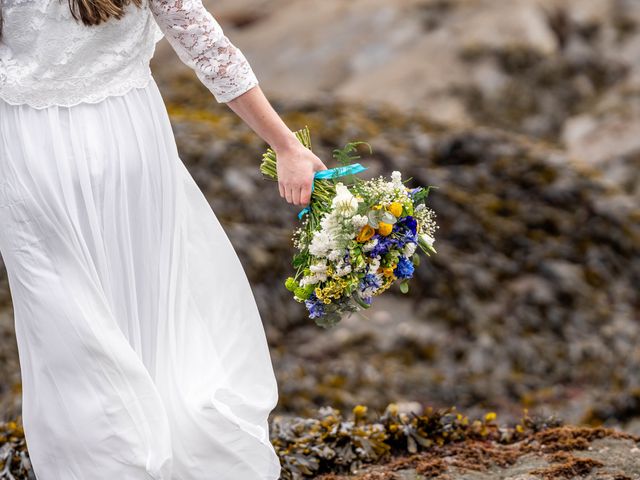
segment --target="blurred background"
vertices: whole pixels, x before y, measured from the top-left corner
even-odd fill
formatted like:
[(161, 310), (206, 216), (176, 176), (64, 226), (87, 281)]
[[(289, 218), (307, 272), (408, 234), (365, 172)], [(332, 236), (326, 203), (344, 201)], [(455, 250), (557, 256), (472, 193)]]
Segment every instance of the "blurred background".
[[(457, 407), (469, 415), (495, 410), (501, 422), (519, 418), (523, 411), (557, 415), (568, 422), (615, 425), (640, 434), (640, 2), (633, 0), (216, 0), (205, 4), (249, 60), (265, 93), (292, 131), (310, 126), (313, 150), (332, 168), (331, 150), (355, 139), (371, 143), (373, 155), (362, 149), (365, 178), (398, 170), (414, 185), (436, 185), (429, 199), (440, 226), (435, 243), (439, 254), (421, 264), (407, 296), (395, 289), (374, 300), (374, 308), (348, 318), (332, 330), (322, 330), (306, 317), (304, 306), (294, 302), (282, 284), (291, 271), (291, 236), (299, 209), (280, 198), (276, 184), (261, 178), (258, 168), (266, 144), (224, 105), (219, 105), (163, 39), (151, 66), (168, 108), (181, 156), (208, 199), (239, 254), (260, 307), (279, 384), (278, 415), (312, 415), (322, 404), (347, 409), (362, 403), (379, 412), (392, 400), (411, 406)], [(6, 273), (0, 273), (0, 409), (7, 418), (19, 412), (20, 377)]]

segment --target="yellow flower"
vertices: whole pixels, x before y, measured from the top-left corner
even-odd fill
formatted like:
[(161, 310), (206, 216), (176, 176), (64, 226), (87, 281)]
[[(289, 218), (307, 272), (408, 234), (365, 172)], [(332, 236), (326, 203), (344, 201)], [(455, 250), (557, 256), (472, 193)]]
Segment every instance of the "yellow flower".
[(399, 202), (392, 202), (388, 208), (388, 211), (396, 217), (400, 217), (402, 213), (403, 207), (401, 203)]
[(375, 291), (374, 295), (380, 295), (394, 284), (395, 275), (385, 277), (385, 283)]
[(325, 283), (323, 287), (315, 287), (314, 292), (320, 301), (321, 301), (325, 304), (330, 304), (333, 299), (339, 299), (348, 285), (347, 281), (341, 278), (333, 278)]
[(396, 267), (395, 263), (394, 265), (387, 267), (383, 268), (383, 274), (388, 277), (393, 275), (395, 273), (393, 273)]
[(372, 209), (377, 210), (381, 209), (382, 207), (383, 206), (379, 204), (374, 206), (373, 205)]
[(392, 231), (393, 225), (388, 223), (381, 222), (379, 223), (378, 232), (379, 234), (385, 236), (389, 235)]
[(375, 231), (372, 226), (366, 225), (361, 228), (361, 229), (359, 233), (355, 239), (359, 242), (365, 242), (371, 238), (374, 235)]

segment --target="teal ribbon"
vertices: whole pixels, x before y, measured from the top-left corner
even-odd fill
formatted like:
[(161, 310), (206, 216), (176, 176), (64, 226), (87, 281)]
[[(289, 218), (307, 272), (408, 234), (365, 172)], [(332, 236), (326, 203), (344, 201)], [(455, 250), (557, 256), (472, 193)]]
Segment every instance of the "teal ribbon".
[[(367, 169), (367, 168), (358, 163), (317, 171), (314, 174), (314, 182), (312, 183), (311, 192), (312, 194), (314, 187), (316, 179), (322, 179), (335, 178), (344, 176), (352, 174), (356, 174), (361, 172)], [(298, 218), (301, 219), (304, 214), (310, 211), (310, 207), (306, 207), (298, 213)]]

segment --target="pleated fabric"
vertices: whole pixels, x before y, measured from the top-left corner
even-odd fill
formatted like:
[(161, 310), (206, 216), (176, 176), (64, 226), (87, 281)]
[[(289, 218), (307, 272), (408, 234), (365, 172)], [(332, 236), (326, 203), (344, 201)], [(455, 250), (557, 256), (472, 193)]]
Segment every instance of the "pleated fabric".
[(268, 416), (278, 401), (277, 386), (262, 322), (246, 275), (234, 249), (204, 195), (180, 159), (164, 102), (153, 78), (148, 85), (94, 104), (39, 109), (0, 102), (0, 250), (6, 265), (12, 298), (22, 379), (23, 426), (37, 480), (231, 480), (278, 479), (281, 468), (269, 439)]

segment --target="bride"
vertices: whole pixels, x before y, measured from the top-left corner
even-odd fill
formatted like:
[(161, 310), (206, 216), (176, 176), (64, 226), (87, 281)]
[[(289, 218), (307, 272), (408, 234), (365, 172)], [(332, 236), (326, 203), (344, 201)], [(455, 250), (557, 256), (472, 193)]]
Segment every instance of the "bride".
[(313, 173), (327, 167), (297, 140), (265, 98), (250, 65), (199, 0), (3, 0), (0, 36), (0, 251), (5, 262), (12, 297), (22, 379), (22, 420), (33, 469), (39, 480), (251, 480), (279, 478), (280, 464), (269, 439), (267, 418), (279, 397), (263, 326), (246, 274), (225, 232), (179, 156), (165, 105), (148, 66), (157, 42), (165, 35), (183, 62), (193, 69), (218, 102), (225, 103), (278, 153), (279, 194), (291, 204), (303, 205), (309, 202)]

